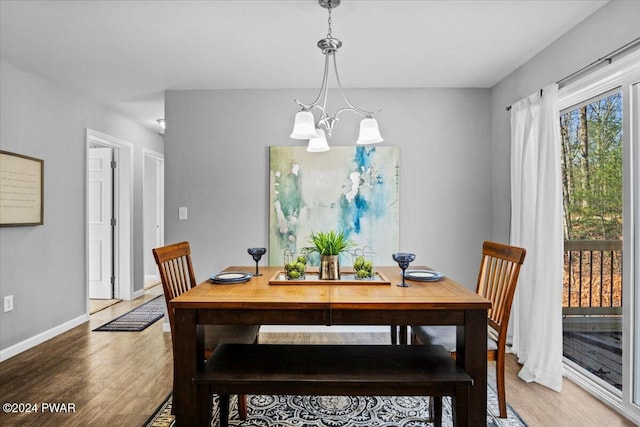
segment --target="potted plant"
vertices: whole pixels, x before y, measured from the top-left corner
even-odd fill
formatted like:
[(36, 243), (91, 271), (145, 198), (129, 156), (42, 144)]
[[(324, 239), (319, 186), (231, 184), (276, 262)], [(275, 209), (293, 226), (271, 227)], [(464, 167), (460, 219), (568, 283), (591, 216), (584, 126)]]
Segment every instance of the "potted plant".
[(320, 256), (320, 260), (319, 279), (337, 280), (340, 278), (339, 261), (339, 254), (349, 249), (354, 246), (354, 242), (345, 235), (344, 231), (337, 232), (333, 230), (326, 232), (311, 233), (309, 241), (311, 245), (310, 252), (317, 252)]

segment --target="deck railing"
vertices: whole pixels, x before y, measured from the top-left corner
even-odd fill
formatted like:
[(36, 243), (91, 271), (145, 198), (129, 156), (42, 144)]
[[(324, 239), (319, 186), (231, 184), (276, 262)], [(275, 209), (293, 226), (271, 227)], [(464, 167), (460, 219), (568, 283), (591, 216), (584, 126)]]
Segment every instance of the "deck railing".
[(622, 315), (622, 240), (565, 240), (564, 245), (565, 258), (564, 263), (563, 310), (563, 315)]

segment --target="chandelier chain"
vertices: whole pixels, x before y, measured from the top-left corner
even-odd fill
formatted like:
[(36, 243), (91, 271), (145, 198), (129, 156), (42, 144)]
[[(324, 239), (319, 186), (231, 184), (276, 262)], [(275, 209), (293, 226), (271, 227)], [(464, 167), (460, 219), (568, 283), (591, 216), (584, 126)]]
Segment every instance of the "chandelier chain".
[(332, 8), (330, 3), (329, 2), (328, 11), (328, 29), (327, 38), (332, 38)]

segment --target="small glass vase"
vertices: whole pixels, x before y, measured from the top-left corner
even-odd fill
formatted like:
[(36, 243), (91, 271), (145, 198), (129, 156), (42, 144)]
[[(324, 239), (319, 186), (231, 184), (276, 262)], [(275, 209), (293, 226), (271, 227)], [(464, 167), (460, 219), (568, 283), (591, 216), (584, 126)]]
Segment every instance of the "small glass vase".
[(284, 249), (284, 266), (285, 276), (287, 280), (302, 280), (305, 278), (307, 263), (308, 265), (308, 255), (303, 252), (297, 253), (288, 249)]
[(373, 252), (371, 247), (368, 246), (356, 249), (352, 252), (352, 256), (354, 273), (354, 278), (357, 280), (373, 280), (375, 276), (375, 252)]

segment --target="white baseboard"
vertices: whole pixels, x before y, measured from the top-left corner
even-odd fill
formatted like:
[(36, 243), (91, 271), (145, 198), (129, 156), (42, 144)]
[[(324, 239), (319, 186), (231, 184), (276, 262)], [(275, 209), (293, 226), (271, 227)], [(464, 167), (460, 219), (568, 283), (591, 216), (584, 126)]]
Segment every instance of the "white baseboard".
[(261, 333), (303, 333), (307, 332), (312, 333), (354, 333), (358, 332), (371, 333), (375, 333), (379, 332), (390, 333), (389, 326), (357, 326), (359, 325), (337, 326), (309, 325), (263, 325), (259, 328)]
[(133, 292), (131, 300), (134, 300), (140, 297), (144, 296), (146, 290), (142, 289), (134, 292)]
[(145, 275), (144, 278), (145, 281), (159, 281), (160, 279), (160, 277), (156, 274), (152, 274), (154, 275)]
[(89, 321), (89, 314), (83, 314), (83, 315), (34, 336), (0, 351), (0, 361), (6, 360), (12, 357), (48, 340), (67, 331), (88, 321)]
[[(171, 330), (170, 325), (168, 321), (165, 321), (162, 326), (162, 331), (165, 332), (171, 332)], [(166, 320), (166, 317), (165, 318)]]

